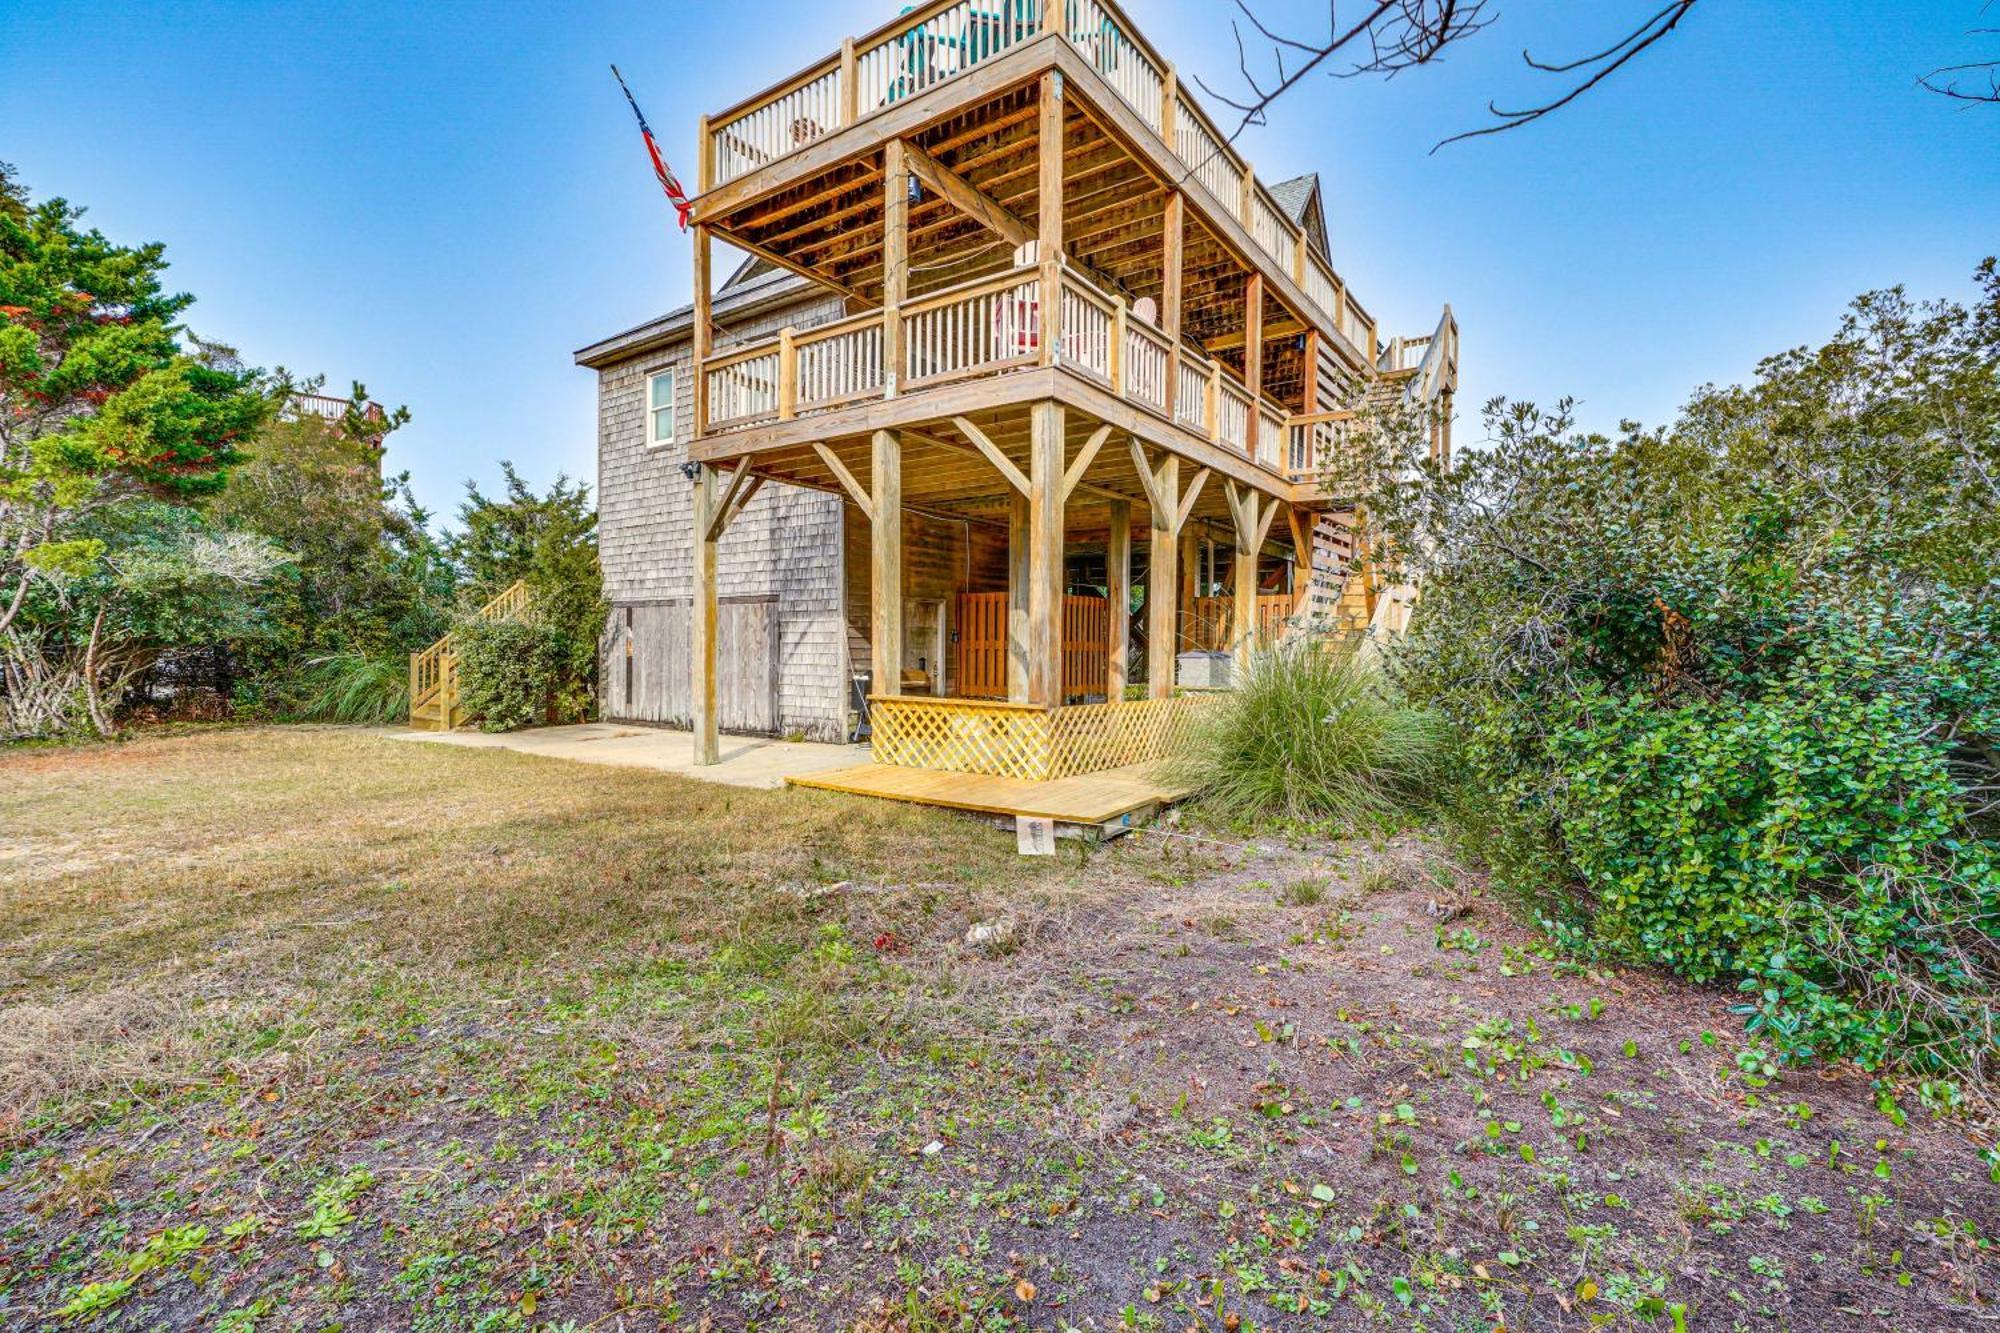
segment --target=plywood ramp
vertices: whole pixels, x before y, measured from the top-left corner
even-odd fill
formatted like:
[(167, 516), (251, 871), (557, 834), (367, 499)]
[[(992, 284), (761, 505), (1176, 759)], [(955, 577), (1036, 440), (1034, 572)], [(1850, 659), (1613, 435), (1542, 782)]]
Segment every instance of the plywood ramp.
[(868, 763), (853, 767), (791, 777), (788, 781), (795, 785), (998, 815), (1046, 818), (1070, 824), (1104, 824), (1183, 799), (1188, 789), (1160, 780), (1156, 764), (1141, 764), (1044, 782)]

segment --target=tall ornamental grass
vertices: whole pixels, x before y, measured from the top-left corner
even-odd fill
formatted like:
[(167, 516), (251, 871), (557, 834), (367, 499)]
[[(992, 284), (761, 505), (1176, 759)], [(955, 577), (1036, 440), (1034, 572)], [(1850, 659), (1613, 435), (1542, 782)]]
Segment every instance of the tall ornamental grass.
[(1245, 681), (1203, 713), (1183, 754), (1172, 763), (1175, 776), (1195, 789), (1201, 810), (1229, 824), (1278, 819), (1296, 824), (1354, 826), (1392, 822), (1425, 807), (1442, 777), (1446, 734), (1436, 716), (1405, 704), (1381, 673), (1349, 651), (1326, 651), (1323, 644), (1308, 642), (1255, 656)]
[(300, 719), (351, 724), (384, 724), (405, 721), (409, 706), (409, 669), (407, 656), (347, 651), (314, 658), (303, 664), (298, 673), (303, 696), (296, 713)]

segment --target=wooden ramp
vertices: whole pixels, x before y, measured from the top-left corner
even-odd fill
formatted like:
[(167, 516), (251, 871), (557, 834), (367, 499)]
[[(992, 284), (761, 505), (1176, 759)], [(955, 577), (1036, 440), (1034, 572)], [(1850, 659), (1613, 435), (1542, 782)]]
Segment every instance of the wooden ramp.
[(1141, 819), (1187, 796), (1187, 789), (1157, 780), (1156, 764), (1139, 764), (1046, 782), (870, 763), (852, 767), (790, 777), (790, 784), (996, 815), (1046, 818), (1065, 824), (1100, 826)]

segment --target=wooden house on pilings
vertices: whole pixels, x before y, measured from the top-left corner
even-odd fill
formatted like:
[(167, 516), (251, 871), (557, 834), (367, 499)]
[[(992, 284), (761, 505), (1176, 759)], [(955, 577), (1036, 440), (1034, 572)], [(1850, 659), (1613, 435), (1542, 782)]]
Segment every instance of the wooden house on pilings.
[[(1108, 0), (932, 0), (736, 106), (702, 120), (693, 212), (694, 303), (667, 402), (684, 416), (689, 502), (685, 715), (712, 761), (742, 647), (719, 622), (730, 607), (728, 544), (754, 495), (816, 491), (842, 506), (842, 603), (851, 677), (864, 678), (877, 764), (1020, 780), (1053, 781), (1144, 762), (1159, 754), (1201, 699), (1178, 689), (1177, 662), (1191, 648), (1223, 648), (1239, 663), (1312, 613), (1366, 625), (1377, 590), (1357, 574), (1349, 516), (1329, 513), (1315, 481), (1354, 412), (1371, 394), (1443, 403), (1443, 423), (1456, 379), (1457, 332), (1448, 307), (1432, 333), (1388, 339), (1336, 266), (1321, 221), (1317, 177), (1266, 187), (1181, 83), (1172, 64)], [(963, 531), (962, 579), (931, 603), (911, 597), (922, 557), (912, 531), (955, 526)], [(814, 317), (771, 328), (738, 314), (742, 286), (776, 281), (813, 305)], [(614, 375), (662, 347), (642, 328), (577, 354), (604, 377), (604, 421), (614, 412)], [(752, 257), (719, 295), (711, 276), (721, 245)], [(644, 394), (644, 412), (658, 415), (658, 375), (623, 375), (615, 392)], [(615, 548), (619, 518), (607, 511), (605, 542)]]

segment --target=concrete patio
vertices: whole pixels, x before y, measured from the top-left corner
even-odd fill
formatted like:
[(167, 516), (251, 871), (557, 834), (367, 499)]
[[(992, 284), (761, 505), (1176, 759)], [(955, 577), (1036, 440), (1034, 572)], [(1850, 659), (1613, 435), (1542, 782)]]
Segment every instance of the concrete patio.
[(477, 748), (501, 748), (534, 755), (615, 766), (646, 768), (727, 785), (771, 789), (781, 787), (789, 777), (852, 766), (869, 760), (869, 747), (778, 740), (765, 737), (722, 735), (719, 764), (695, 767), (691, 731), (603, 722), (534, 728), (497, 735), (474, 731), (423, 731), (406, 728), (382, 728), (376, 733), (393, 740)]

